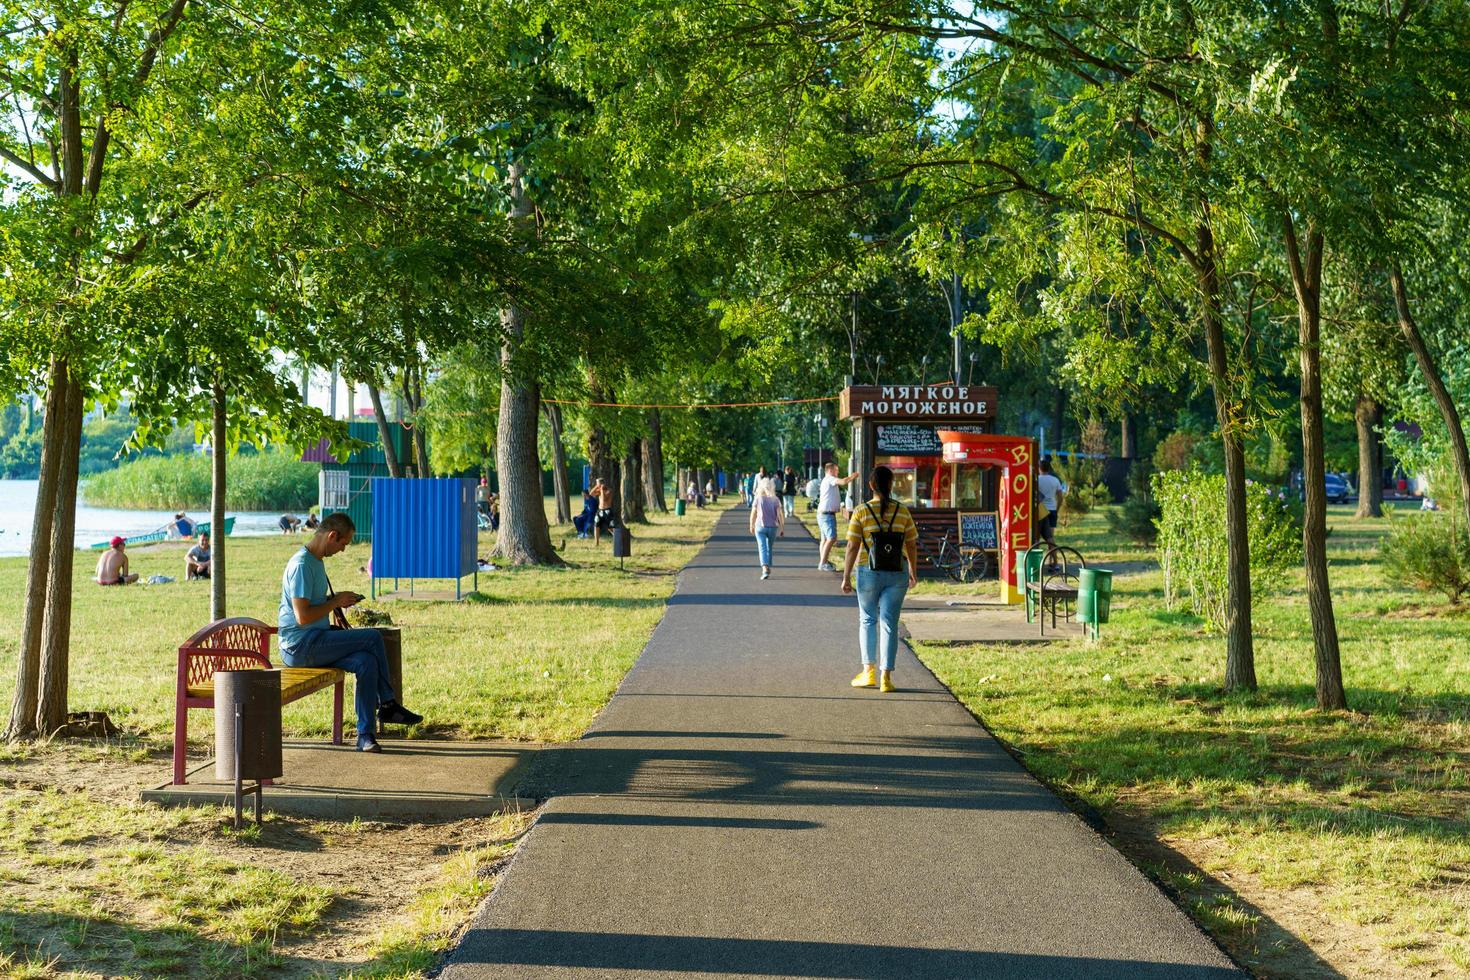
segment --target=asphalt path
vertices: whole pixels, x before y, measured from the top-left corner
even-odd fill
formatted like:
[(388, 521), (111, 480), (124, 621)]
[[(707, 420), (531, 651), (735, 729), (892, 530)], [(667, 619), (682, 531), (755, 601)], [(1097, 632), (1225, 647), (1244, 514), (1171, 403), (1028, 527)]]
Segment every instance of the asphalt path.
[(1117, 978), (1121, 980), (1211, 980), (1244, 975), (1149, 881), (1015, 762), (908, 650), (901, 648), (892, 695), (848, 686), (858, 667), (855, 600), (839, 593), (837, 575), (816, 571), (816, 545), (800, 528), (776, 543), (773, 577), (760, 582), (755, 545), (739, 508), (721, 518), (709, 543), (685, 569), (663, 619), (616, 695), (581, 741), (542, 755), (536, 790), (553, 797), (449, 961), (444, 978), (571, 977)]

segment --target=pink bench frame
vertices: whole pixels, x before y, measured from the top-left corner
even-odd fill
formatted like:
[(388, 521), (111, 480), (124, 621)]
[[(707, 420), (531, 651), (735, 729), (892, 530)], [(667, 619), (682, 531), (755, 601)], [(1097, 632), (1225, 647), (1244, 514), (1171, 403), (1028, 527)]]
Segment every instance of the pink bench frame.
[[(214, 708), (213, 697), (190, 697), (188, 686), (211, 680), (217, 670), (270, 669), (270, 638), (278, 630), (254, 618), (239, 617), (216, 621), (200, 629), (179, 647), (176, 686), (176, 708), (173, 763), (173, 785), (186, 784), (187, 723), (189, 708)], [(334, 683), (332, 743), (342, 745), (345, 678)]]

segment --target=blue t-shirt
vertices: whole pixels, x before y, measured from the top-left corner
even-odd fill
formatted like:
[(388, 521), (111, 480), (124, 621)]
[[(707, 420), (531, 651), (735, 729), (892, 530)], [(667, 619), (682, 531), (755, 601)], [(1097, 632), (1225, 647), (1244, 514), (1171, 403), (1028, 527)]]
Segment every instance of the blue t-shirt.
[(305, 598), (311, 606), (321, 605), (328, 598), (329, 586), (323, 561), (303, 546), (287, 563), (282, 580), (282, 595), (278, 618), (280, 645), (282, 649), (293, 649), (310, 631), (329, 629), (330, 617), (324, 616), (304, 626), (298, 623), (292, 602), (292, 598)]

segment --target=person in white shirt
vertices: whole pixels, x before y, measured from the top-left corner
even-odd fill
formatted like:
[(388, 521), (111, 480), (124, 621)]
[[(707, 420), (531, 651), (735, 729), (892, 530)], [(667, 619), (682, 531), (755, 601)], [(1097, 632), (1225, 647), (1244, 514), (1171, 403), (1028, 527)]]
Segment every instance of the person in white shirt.
[(1052, 471), (1052, 466), (1049, 458), (1040, 461), (1039, 466), (1040, 474), (1037, 478), (1036, 485), (1041, 506), (1048, 512), (1039, 522), (1040, 533), (1049, 547), (1055, 547), (1054, 534), (1057, 523), (1057, 516), (1061, 502), (1067, 491), (1067, 487)]
[(836, 514), (842, 509), (840, 489), (858, 478), (858, 473), (853, 473), (844, 478), (839, 478), (837, 464), (829, 462), (825, 467), (825, 474), (818, 489), (818, 523), (820, 531), (819, 562), (818, 570), (837, 571), (830, 558), (837, 534)]

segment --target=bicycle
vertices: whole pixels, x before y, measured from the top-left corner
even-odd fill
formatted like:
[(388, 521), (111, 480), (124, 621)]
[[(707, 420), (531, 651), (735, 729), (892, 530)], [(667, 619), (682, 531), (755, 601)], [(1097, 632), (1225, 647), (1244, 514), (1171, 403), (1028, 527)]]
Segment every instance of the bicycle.
[(951, 544), (950, 532), (946, 532), (941, 540), (937, 553), (931, 563), (954, 581), (964, 583), (976, 582), (986, 577), (990, 571), (990, 558), (988, 552), (976, 546)]

